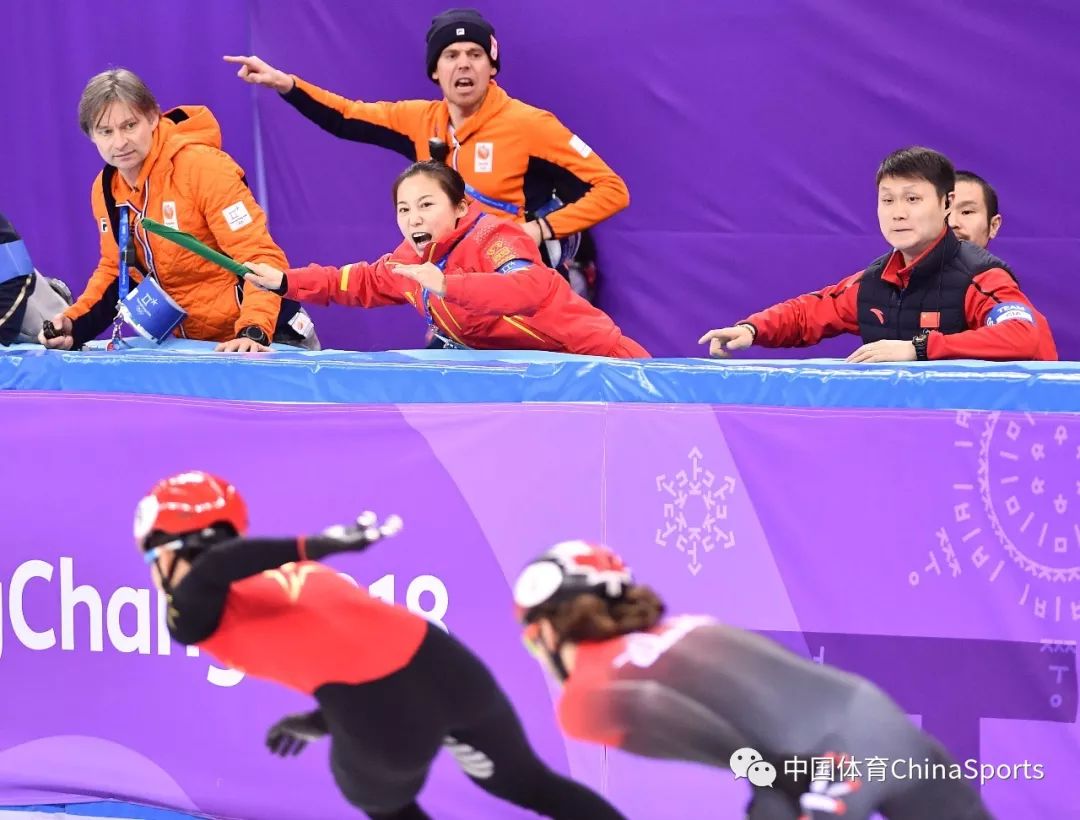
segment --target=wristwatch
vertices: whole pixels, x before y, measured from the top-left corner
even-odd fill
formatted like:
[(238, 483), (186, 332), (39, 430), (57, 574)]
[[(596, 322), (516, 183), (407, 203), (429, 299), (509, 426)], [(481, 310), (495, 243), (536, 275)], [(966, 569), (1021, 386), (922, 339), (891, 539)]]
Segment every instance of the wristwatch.
[(912, 343), (915, 349), (916, 357), (918, 361), (928, 361), (927, 349), (928, 339), (930, 334), (930, 330), (923, 330), (912, 339)]
[(257, 326), (246, 326), (237, 334), (237, 338), (244, 338), (249, 339), (263, 345), (269, 345), (271, 341), (264, 330)]

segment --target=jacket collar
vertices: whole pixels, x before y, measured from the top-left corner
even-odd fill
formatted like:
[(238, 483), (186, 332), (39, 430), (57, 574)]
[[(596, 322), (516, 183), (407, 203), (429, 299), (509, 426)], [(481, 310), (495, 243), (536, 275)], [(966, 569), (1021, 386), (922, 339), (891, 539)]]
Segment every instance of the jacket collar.
[(882, 280), (899, 287), (903, 287), (911, 280), (938, 275), (949, 260), (956, 256), (960, 248), (960, 242), (949, 227), (945, 226), (942, 232), (933, 244), (908, 265), (904, 266), (903, 255), (900, 251), (893, 251), (882, 273)]
[[(510, 96), (492, 79), (484, 99), (476, 113), (466, 119), (459, 128), (455, 129), (455, 136), (459, 144), (474, 136), (504, 108), (510, 102)], [(448, 145), (452, 145), (449, 135), (450, 120), (448, 104), (445, 99), (441, 101), (437, 120), (439, 132)]]
[(180, 106), (161, 113), (153, 134), (151, 147), (144, 161), (134, 188), (130, 187), (119, 173), (115, 173), (114, 184), (118, 197), (127, 198), (129, 191), (143, 191), (147, 180), (155, 166), (160, 162), (171, 162), (176, 153), (187, 145), (197, 144), (209, 146), (220, 150), (222, 143), (220, 126), (211, 111), (206, 106)]

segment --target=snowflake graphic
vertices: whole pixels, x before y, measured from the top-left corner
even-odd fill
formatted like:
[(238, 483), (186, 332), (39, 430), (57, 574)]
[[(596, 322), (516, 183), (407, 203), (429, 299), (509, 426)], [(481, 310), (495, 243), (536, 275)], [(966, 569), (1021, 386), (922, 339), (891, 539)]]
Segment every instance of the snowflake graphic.
[(665, 474), (656, 476), (657, 492), (666, 498), (663, 506), (664, 526), (656, 530), (655, 542), (662, 547), (672, 546), (689, 557), (687, 567), (694, 577), (703, 569), (702, 556), (719, 547), (729, 549), (735, 546), (734, 531), (722, 529), (720, 522), (727, 524), (728, 514), (727, 500), (735, 492), (736, 482), (733, 476), (725, 476), (719, 480), (715, 474), (702, 465), (703, 455), (696, 445), (688, 454), (688, 468), (679, 470), (672, 478)]
[(943, 494), (946, 521), (935, 532), (938, 550), (927, 550), (928, 564), (910, 571), (908, 581), (913, 588), (925, 579), (943, 575), (938, 551), (949, 568), (948, 577), (956, 578), (971, 571), (992, 586), (1003, 573), (1009, 573), (1024, 586), (1015, 602), (1042, 623), (1080, 623), (1080, 516), (1076, 513), (1080, 503), (1070, 497), (1080, 451), (1070, 446), (1080, 432), (1074, 425), (1047, 423), (1047, 419), (1027, 413), (1010, 416), (997, 412), (958, 411), (955, 422), (959, 434), (953, 444), (966, 452), (964, 473), (952, 476), (952, 497)]

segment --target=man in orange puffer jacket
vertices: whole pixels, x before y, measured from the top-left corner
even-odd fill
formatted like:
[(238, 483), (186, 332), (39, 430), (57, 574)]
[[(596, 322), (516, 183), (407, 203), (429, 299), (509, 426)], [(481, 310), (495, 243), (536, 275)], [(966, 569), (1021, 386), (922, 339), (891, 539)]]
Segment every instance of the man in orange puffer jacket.
[(133, 72), (116, 68), (93, 77), (82, 94), (79, 111), (80, 127), (92, 140), (107, 164), (92, 186), (92, 207), (100, 235), (101, 258), (86, 288), (74, 305), (52, 320), (60, 335), (40, 341), (53, 348), (76, 349), (105, 330), (115, 317), (119, 291), (118, 208), (131, 208), (131, 238), (136, 260), (130, 267), (132, 289), (148, 274), (188, 315), (175, 332), (182, 337), (219, 342), (218, 350), (244, 352), (262, 349), (273, 340), (308, 347), (318, 346), (311, 321), (296, 305), (252, 286), (242, 286), (232, 273), (159, 236), (147, 233), (138, 220), (145, 216), (187, 233), (233, 258), (285, 265), (286, 256), (269, 235), (265, 216), (246, 184), (243, 171), (221, 148), (221, 128), (207, 107), (185, 105), (162, 114), (149, 88)]

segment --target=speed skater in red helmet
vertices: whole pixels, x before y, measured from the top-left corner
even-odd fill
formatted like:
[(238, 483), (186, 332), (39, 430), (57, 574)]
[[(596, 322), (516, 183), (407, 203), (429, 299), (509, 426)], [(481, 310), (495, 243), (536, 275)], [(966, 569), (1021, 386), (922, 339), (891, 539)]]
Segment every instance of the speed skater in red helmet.
[[(563, 685), (557, 716), (565, 733), (574, 739), (611, 746), (642, 756), (696, 762), (729, 769), (754, 781), (754, 765), (775, 782), (755, 789), (747, 820), (806, 820), (841, 815), (850, 820), (864, 820), (878, 811), (894, 819), (984, 820), (990, 817), (974, 790), (960, 779), (865, 780), (859, 767), (870, 757), (930, 762), (960, 769), (934, 739), (916, 728), (886, 694), (863, 678), (803, 659), (768, 638), (697, 615), (664, 617), (665, 605), (651, 588), (638, 584), (622, 558), (608, 548), (581, 540), (557, 544), (525, 567), (514, 585), (515, 610), (529, 648)], [(828, 757), (836, 763), (832, 779), (812, 781), (785, 772), (784, 760)]]
[(334, 526), (317, 535), (275, 539), (247, 537), (248, 509), (234, 485), (206, 472), (186, 472), (160, 481), (136, 507), (135, 536), (157, 586), (167, 595), (169, 632), (179, 643), (196, 645), (227, 665), (313, 696), (319, 707), (310, 713), (287, 716), (272, 727), (266, 740), (271, 751), (282, 756), (298, 753), (310, 740), (331, 736), (330, 767), (343, 796), (374, 820), (422, 820), (429, 817), (416, 800), (439, 750), (445, 745), (475, 784), (498, 797), (552, 818), (614, 820), (622, 816), (594, 792), (550, 770), (534, 753), (510, 702), (486, 666), (464, 644), (409, 610), (382, 602), (319, 561), (334, 554), (361, 551), (401, 530), (401, 520), (393, 515), (380, 524), (373, 513), (364, 513), (348, 526)]

